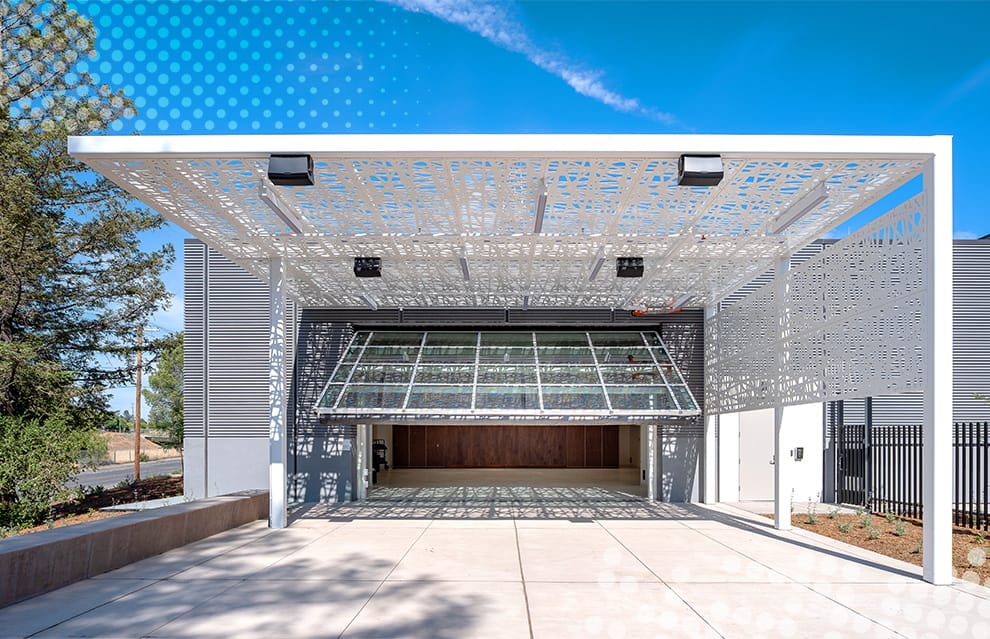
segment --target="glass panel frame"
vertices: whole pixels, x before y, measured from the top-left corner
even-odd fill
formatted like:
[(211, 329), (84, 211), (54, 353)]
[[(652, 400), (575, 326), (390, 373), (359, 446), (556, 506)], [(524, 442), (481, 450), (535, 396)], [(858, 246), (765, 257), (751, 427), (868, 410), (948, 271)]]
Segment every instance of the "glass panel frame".
[(478, 385), (476, 389), (475, 410), (482, 410), (486, 409), (495, 410), (540, 410), (540, 396), (536, 385), (503, 386), (489, 385)]
[(566, 329), (534, 332), (506, 330), (470, 331), (356, 331), (344, 354), (331, 373), (314, 408), (324, 417), (369, 416), (373, 419), (401, 419), (423, 415), (474, 415), (514, 415), (566, 419), (570, 415), (585, 417), (624, 415), (636, 420), (652, 415), (701, 414), (696, 402), (657, 331), (610, 330), (584, 332)]
[(412, 379), (414, 366), (410, 364), (383, 364), (382, 363), (359, 363), (354, 366), (349, 382), (353, 384), (408, 384)]
[(560, 364), (593, 365), (595, 362), (594, 355), (590, 347), (579, 348), (577, 347), (562, 347), (552, 346), (550, 347), (539, 347), (537, 350), (537, 355), (541, 364)]
[(534, 349), (530, 347), (482, 347), (479, 351), (479, 362), (482, 364), (518, 364), (535, 365)]
[(606, 386), (613, 410), (640, 411), (677, 411), (678, 407), (667, 386), (653, 385), (645, 386)]
[(403, 406), (409, 385), (393, 385), (373, 384), (367, 385), (349, 384), (341, 395), (338, 404), (338, 408), (382, 408), (394, 406)]
[(600, 385), (544, 385), (542, 388), (544, 405), (545, 409), (568, 410), (585, 410), (608, 411), (608, 401)]
[(537, 370), (535, 365), (504, 365), (482, 364), (478, 366), (477, 384), (531, 385), (536, 387), (537, 381)]
[(597, 369), (593, 366), (578, 365), (540, 364), (540, 380), (543, 385), (600, 385), (600, 380)]
[(474, 384), (475, 369), (473, 365), (461, 364), (448, 365), (438, 364), (422, 364), (417, 367), (413, 383), (414, 387), (419, 384), (447, 384), (466, 385), (470, 386)]
[(433, 409), (441, 405), (446, 409), (468, 409), (472, 407), (473, 395), (471, 386), (451, 385), (414, 385), (410, 390), (406, 407), (413, 409)]

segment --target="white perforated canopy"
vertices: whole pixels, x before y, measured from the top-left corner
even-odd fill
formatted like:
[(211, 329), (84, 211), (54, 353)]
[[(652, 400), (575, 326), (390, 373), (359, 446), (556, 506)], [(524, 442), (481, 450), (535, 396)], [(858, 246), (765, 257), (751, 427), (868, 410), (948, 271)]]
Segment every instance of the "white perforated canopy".
[[(517, 306), (643, 308), (697, 307), (719, 300), (772, 266), (774, 258), (818, 238), (920, 173), (923, 161), (916, 138), (816, 136), (482, 135), (71, 137), (70, 152), (191, 233), (266, 281), (268, 258), (283, 257), (288, 271), (288, 292), (303, 305), (336, 307)], [(304, 153), (314, 157), (316, 185), (304, 187), (271, 186), (266, 176), (271, 153)], [(677, 160), (682, 153), (720, 153), (726, 175), (717, 187), (677, 186)], [(644, 257), (643, 278), (616, 278), (616, 257)], [(356, 278), (353, 271), (354, 257), (381, 257), (381, 278)], [(263, 185), (298, 227), (298, 233), (259, 195)], [(783, 223), (808, 204), (814, 204), (785, 227)], [(538, 213), (543, 192), (545, 204), (541, 224)]]

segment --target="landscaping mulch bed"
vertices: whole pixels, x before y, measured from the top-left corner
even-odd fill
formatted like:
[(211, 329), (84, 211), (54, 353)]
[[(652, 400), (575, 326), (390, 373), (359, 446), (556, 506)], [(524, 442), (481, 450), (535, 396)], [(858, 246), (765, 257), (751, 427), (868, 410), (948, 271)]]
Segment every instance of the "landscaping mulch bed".
[(117, 516), (125, 512), (105, 512), (98, 510), (105, 507), (183, 495), (183, 476), (157, 476), (131, 483), (101, 490), (90, 490), (80, 499), (56, 504), (53, 508), (53, 521), (38, 526), (16, 530), (9, 534), (17, 535)]
[[(810, 523), (808, 514), (794, 514), (791, 518), (792, 526), (800, 528), (916, 565), (922, 566), (922, 526), (920, 521), (901, 519), (903, 526), (902, 535), (896, 535), (896, 522), (890, 522), (884, 515), (874, 514), (870, 516), (868, 525), (864, 527), (864, 516), (853, 514), (818, 514), (815, 523)], [(990, 534), (972, 529), (953, 527), (953, 558), (954, 576), (975, 583), (990, 587)], [(872, 538), (870, 534), (871, 529), (875, 531)], [(848, 523), (848, 531), (843, 531)]]

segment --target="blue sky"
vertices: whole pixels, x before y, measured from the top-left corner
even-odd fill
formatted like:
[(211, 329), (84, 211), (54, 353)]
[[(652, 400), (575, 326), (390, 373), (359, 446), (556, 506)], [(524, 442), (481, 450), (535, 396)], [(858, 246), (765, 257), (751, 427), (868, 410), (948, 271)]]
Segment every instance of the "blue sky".
[[(990, 233), (984, 213), (988, 181), (980, 170), (990, 138), (990, 38), (990, 2), (455, 2), (447, 0), (396, 0), (389, 2), (326, 2), (321, 0), (215, 1), (75, 0), (72, 5), (96, 24), (98, 57), (86, 63), (98, 80), (123, 89), (137, 102), (138, 116), (115, 124), (114, 134), (517, 132), (954, 135), (955, 236), (969, 239)], [(181, 263), (166, 276), (177, 303), (154, 321), (167, 330), (181, 329)], [(149, 247), (170, 241), (180, 250), (184, 231), (173, 228), (146, 238)], [(134, 390), (120, 389), (112, 406), (130, 409)]]

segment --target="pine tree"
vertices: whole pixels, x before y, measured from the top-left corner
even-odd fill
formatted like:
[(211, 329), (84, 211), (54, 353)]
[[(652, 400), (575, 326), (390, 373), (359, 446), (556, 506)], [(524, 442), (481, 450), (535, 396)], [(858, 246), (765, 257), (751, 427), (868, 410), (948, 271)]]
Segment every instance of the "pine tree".
[(0, 26), (3, 41), (0, 76), (0, 307), (0, 416), (50, 414), (53, 403), (91, 414), (103, 406), (103, 388), (128, 381), (132, 373), (127, 357), (133, 351), (137, 327), (168, 300), (160, 274), (174, 259), (171, 246), (149, 252), (141, 249), (138, 235), (162, 226), (162, 218), (137, 205), (122, 190), (67, 155), (67, 136), (103, 132), (114, 120), (134, 113), (130, 99), (104, 85), (98, 85), (78, 63), (95, 55), (95, 32), (92, 23), (67, 6), (65, 0), (0, 0)]
[(78, 470), (84, 452), (97, 453), (101, 443), (94, 430), (106, 417), (105, 387), (129, 381), (134, 368), (129, 359), (135, 348), (137, 328), (168, 301), (160, 274), (174, 259), (171, 246), (146, 252), (139, 244), (139, 234), (162, 227), (162, 218), (135, 204), (121, 190), (67, 155), (67, 136), (102, 132), (115, 120), (133, 113), (133, 104), (124, 95), (96, 82), (78, 63), (95, 55), (95, 30), (91, 22), (67, 6), (66, 0), (0, 0), (0, 303), (0, 526), (35, 523), (47, 513), (52, 501), (66, 497), (65, 481)]

